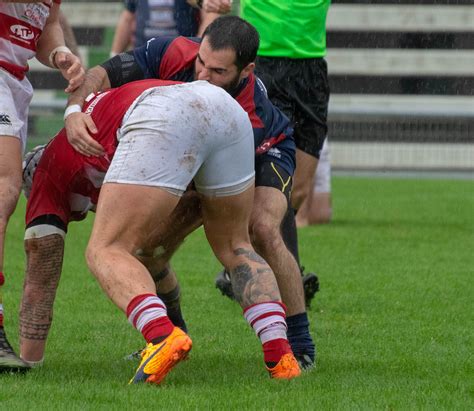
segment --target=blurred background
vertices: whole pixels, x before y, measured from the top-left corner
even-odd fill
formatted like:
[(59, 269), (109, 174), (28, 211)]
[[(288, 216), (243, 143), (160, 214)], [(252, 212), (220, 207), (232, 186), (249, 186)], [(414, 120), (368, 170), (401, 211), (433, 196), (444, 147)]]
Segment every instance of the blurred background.
[[(470, 0), (332, 0), (327, 23), (328, 62), (331, 93), (329, 112), (329, 138), (331, 145), (331, 161), (333, 170), (343, 172), (431, 172), (472, 177), (474, 170), (474, 2)], [(122, 1), (65, 1), (61, 6), (75, 34), (85, 67), (91, 67), (108, 59), (115, 28), (123, 7)], [(29, 147), (49, 140), (62, 126), (62, 116), (66, 102), (65, 83), (58, 73), (32, 61), (29, 77), (35, 90), (29, 121)], [(233, 0), (233, 13), (238, 14), (239, 1)]]

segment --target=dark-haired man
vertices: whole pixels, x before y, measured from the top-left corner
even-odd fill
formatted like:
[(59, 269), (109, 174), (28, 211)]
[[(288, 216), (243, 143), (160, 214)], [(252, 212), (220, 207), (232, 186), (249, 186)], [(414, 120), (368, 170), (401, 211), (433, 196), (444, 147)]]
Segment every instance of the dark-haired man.
[[(104, 153), (103, 148), (89, 135), (97, 130), (91, 118), (80, 111), (87, 95), (92, 92), (119, 86), (130, 81), (146, 78), (156, 78), (181, 81), (206, 80), (215, 85), (223, 88), (236, 99), (248, 114), (254, 131), (256, 157), (255, 161), (256, 183), (254, 206), (250, 222), (250, 229), (253, 245), (269, 264), (275, 273), (283, 300), (287, 307), (289, 333), (295, 337), (290, 340), (294, 353), (303, 366), (311, 366), (314, 360), (314, 344), (309, 333), (309, 324), (307, 320), (303, 288), (297, 263), (286, 247), (281, 235), (280, 226), (284, 216), (287, 212), (295, 163), (295, 146), (292, 135), (292, 129), (286, 116), (268, 100), (264, 86), (253, 73), (259, 41), (258, 33), (252, 25), (234, 15), (217, 18), (206, 30), (202, 39), (180, 37), (174, 38), (158, 38), (151, 40), (144, 46), (127, 53), (123, 53), (92, 69), (87, 73), (85, 83), (69, 99), (69, 104), (65, 114), (68, 138), (73, 147), (82, 154), (100, 156)], [(299, 322), (295, 325), (292, 321), (297, 316)], [(306, 319), (302, 323), (301, 315)]]

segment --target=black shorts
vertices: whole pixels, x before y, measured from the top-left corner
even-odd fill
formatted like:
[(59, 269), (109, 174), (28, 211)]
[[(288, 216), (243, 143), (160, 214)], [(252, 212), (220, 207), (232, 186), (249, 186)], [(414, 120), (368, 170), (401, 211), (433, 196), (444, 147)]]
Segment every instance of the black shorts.
[(327, 70), (327, 64), (324, 58), (302, 59), (295, 59), (275, 57), (258, 57), (256, 67), (256, 74), (263, 82), (267, 89), (270, 100), (287, 115), (294, 126), (294, 136), (297, 148), (319, 159), (319, 157), (323, 142), (327, 134), (327, 118), (329, 98), (329, 88)]
[(255, 167), (255, 186), (257, 187), (262, 186), (275, 188), (284, 194), (289, 205), (292, 187), (292, 176), (276, 161), (271, 161), (267, 158), (258, 159), (257, 157)]

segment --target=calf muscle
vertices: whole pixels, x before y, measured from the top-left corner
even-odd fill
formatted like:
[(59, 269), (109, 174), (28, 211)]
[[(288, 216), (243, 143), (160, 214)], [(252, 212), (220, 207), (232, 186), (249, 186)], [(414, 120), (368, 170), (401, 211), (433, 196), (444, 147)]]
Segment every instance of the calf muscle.
[(55, 234), (39, 238), (25, 240), (25, 248), (27, 256), (27, 266), (20, 312), (20, 341), (22, 357), (28, 360), (34, 361), (42, 358), (44, 351), (44, 346), (52, 320), (53, 306), (62, 268), (64, 249), (64, 240), (60, 235)]

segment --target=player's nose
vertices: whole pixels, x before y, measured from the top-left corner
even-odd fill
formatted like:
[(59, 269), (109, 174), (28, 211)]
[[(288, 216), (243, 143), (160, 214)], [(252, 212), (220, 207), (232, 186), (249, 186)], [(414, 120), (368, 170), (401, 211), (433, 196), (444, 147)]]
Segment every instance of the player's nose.
[(210, 71), (204, 68), (202, 68), (198, 73), (198, 80), (205, 80), (209, 81), (210, 79)]

